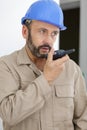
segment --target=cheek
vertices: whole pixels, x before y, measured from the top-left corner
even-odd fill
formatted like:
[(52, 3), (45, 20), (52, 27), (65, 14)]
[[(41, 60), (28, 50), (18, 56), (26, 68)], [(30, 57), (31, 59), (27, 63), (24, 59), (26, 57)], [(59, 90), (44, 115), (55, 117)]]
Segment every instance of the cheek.
[(35, 45), (37, 46), (42, 45), (43, 41), (43, 38), (39, 37), (41, 36), (35, 35), (33, 37), (32, 35), (32, 40)]

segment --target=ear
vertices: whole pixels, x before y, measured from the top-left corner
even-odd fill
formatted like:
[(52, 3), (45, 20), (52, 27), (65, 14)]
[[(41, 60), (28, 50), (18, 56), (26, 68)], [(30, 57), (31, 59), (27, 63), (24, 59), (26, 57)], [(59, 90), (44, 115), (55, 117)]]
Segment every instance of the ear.
[(22, 34), (25, 39), (27, 39), (28, 35), (28, 30), (26, 26), (24, 24), (22, 27)]

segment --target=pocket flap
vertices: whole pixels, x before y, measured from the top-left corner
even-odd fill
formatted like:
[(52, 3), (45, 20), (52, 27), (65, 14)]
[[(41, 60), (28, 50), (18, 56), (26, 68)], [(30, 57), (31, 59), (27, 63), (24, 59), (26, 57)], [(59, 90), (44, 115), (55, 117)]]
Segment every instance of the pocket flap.
[(58, 85), (60, 86), (55, 86), (55, 92), (57, 97), (66, 97), (66, 98), (70, 97), (74, 97), (74, 90), (73, 85)]

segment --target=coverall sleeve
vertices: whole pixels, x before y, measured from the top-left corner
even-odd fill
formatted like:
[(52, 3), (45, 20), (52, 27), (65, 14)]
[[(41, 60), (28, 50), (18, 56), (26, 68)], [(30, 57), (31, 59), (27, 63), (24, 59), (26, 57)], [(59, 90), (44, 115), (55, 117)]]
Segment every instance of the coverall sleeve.
[(75, 100), (74, 108), (75, 106), (74, 112), (74, 116), (75, 130), (87, 130), (87, 92), (84, 78), (81, 71), (79, 67), (78, 67), (76, 76), (75, 85), (75, 97), (74, 102)]
[(15, 125), (20, 122), (22, 121), (29, 116), (35, 112), (39, 110), (44, 106), (45, 102), (50, 95), (51, 91), (51, 89), (48, 83), (43, 75), (44, 74), (42, 74), (29, 84), (28, 85), (24, 90), (19, 89), (18, 83), (14, 79), (12, 74), (8, 68), (8, 67), (5, 63), (1, 62), (0, 63), (0, 115), (2, 119), (10, 125)]

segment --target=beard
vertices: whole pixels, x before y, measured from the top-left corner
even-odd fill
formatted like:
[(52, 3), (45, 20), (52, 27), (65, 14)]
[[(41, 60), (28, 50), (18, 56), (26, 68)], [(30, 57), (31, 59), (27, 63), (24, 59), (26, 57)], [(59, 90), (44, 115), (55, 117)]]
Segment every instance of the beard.
[(47, 53), (42, 54), (40, 53), (40, 49), (47, 48), (50, 52), (51, 46), (48, 45), (48, 43), (44, 43), (43, 45), (36, 47), (33, 42), (31, 35), (30, 28), (28, 31), (28, 40), (26, 42), (29, 49), (34, 56), (38, 58), (47, 58)]

